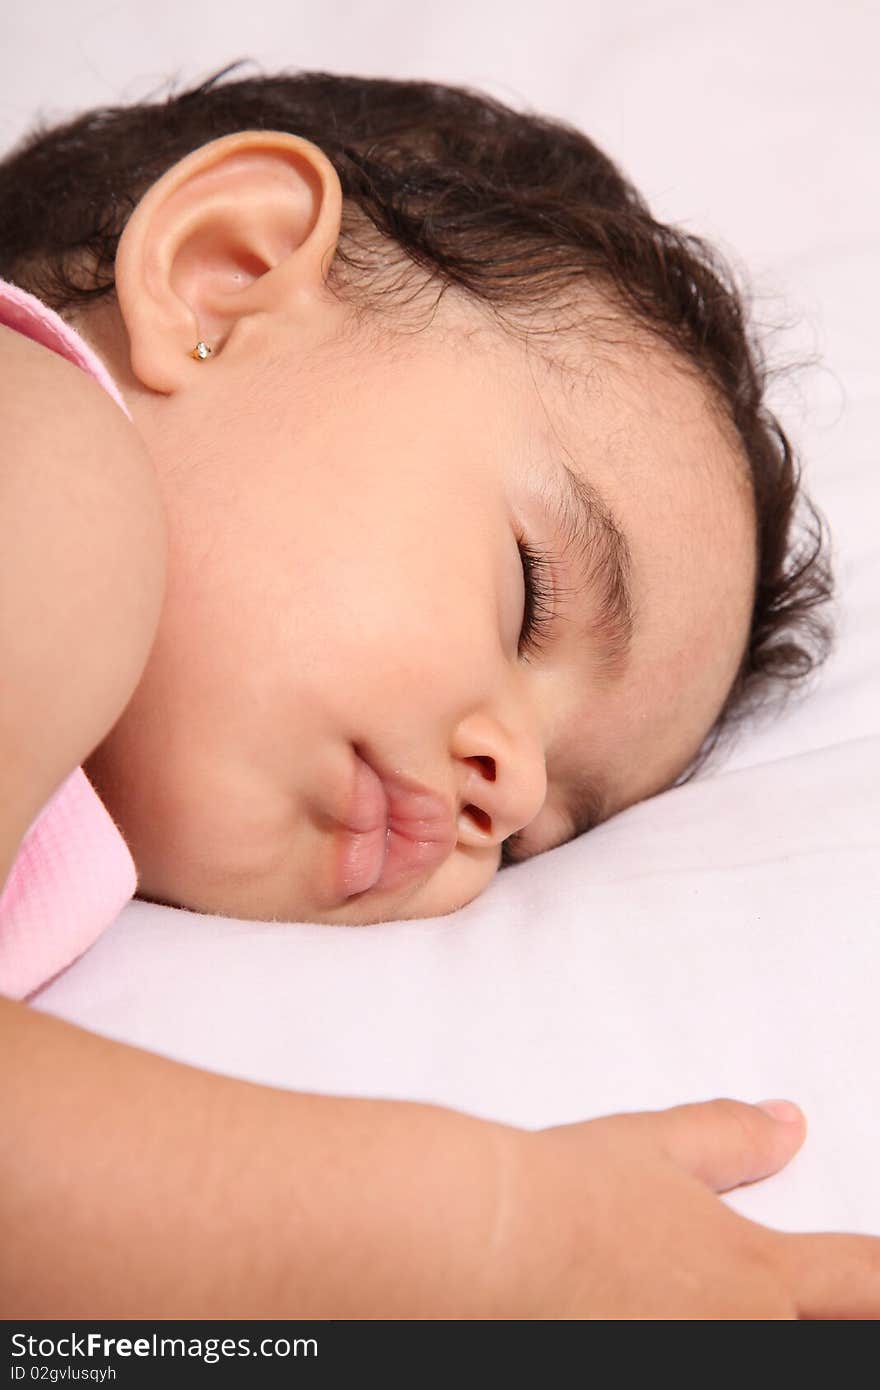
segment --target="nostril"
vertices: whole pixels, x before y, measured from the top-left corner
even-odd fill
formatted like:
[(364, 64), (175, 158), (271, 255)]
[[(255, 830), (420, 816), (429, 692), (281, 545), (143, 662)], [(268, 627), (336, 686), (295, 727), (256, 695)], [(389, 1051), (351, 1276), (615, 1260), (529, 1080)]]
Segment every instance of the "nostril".
[(494, 759), (490, 757), (480, 755), (467, 759), (468, 762), (480, 764), (481, 768), (487, 773), (488, 780), (492, 781), (496, 781), (496, 771)]
[(463, 808), (462, 814), (469, 814), (483, 833), (491, 833), (491, 818), (485, 813), (477, 807), (469, 804)]

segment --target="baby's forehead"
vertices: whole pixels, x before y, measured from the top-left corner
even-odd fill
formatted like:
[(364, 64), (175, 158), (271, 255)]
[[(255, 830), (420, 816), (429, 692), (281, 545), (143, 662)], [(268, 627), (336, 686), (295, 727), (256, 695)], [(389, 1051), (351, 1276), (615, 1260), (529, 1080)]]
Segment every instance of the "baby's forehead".
[(642, 415), (653, 411), (660, 415), (678, 412), (705, 413), (717, 405), (715, 388), (696, 362), (665, 339), (603, 299), (594, 298), (573, 310), (546, 308), (526, 313), (520, 310), (464, 306), (457, 300), (436, 327), (451, 349), (462, 348), (481, 355), (485, 361), (518, 359), (540, 378), (551, 384), (578, 409), (586, 400), (610, 398)]
[(690, 480), (716, 488), (727, 483), (742, 501), (753, 501), (752, 471), (744, 443), (732, 419), (730, 408), (705, 372), (695, 362), (656, 337), (642, 334), (610, 342), (568, 342), (541, 352), (537, 359), (542, 387), (566, 438), (573, 436), (589, 442), (592, 458), (603, 455), (623, 468), (633, 455), (655, 460), (658, 472), (669, 471), (683, 484)]
[(384, 339), (389, 362), (412, 362), (413, 356), (425, 351), (429, 365), (435, 352), (443, 355), (470, 396), (494, 380), (506, 383), (505, 409), (512, 405), (518, 428), (538, 432), (549, 446), (567, 447), (574, 459), (608, 459), (625, 471), (630, 456), (655, 457), (661, 474), (666, 463), (686, 486), (689, 469), (698, 485), (701, 472), (716, 487), (720, 473), (734, 483), (734, 492), (748, 502), (752, 495), (751, 472), (744, 446), (725, 403), (708, 376), (695, 361), (593, 289), (579, 293), (569, 306), (544, 306), (537, 309), (480, 304), (453, 288), (435, 303), (431, 315)]

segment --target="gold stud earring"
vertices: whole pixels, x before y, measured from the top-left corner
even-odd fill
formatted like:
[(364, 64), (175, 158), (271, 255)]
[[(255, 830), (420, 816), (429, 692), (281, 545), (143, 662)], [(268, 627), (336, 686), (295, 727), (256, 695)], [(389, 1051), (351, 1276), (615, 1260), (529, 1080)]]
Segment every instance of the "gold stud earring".
[(212, 349), (203, 341), (199, 341), (189, 355), (196, 360), (206, 360), (212, 353)]

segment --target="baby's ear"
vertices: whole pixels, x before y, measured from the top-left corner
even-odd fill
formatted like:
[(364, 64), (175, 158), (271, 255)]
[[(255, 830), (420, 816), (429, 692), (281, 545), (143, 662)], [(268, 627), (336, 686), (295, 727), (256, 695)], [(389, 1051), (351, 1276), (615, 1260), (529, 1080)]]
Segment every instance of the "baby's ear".
[(276, 315), (297, 324), (327, 300), (325, 284), (339, 238), (343, 202), (341, 185), (336, 170), (318, 145), (299, 136), (277, 131), (243, 131), (205, 144), (173, 165), (141, 198), (120, 237), (116, 260), (116, 298), (130, 338), (132, 370), (149, 389), (168, 395), (186, 386), (203, 365), (190, 354), (202, 340), (216, 359), (237, 326), (258, 315)]

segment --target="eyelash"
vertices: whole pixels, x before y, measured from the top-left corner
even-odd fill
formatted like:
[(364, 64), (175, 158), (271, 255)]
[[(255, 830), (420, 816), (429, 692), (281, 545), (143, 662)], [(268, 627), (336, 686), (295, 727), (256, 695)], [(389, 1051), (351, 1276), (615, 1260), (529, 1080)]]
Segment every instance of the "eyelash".
[[(519, 540), (518, 545), (523, 571), (525, 595), (524, 615), (518, 650), (521, 657), (526, 651), (535, 654), (543, 651), (552, 632), (555, 615), (553, 606), (554, 588), (552, 581), (554, 567), (552, 554), (547, 551), (536, 550), (523, 540)], [(542, 576), (549, 575), (549, 581)]]
[[(527, 652), (535, 654), (543, 650), (552, 632), (555, 616), (553, 605), (554, 587), (552, 580), (555, 570), (552, 554), (546, 551), (537, 550), (523, 540), (519, 540), (518, 545), (523, 571), (525, 596), (524, 615), (518, 648), (520, 657)], [(500, 868), (519, 861), (512, 857), (514, 849), (521, 841), (521, 836), (515, 833), (502, 843)], [(545, 578), (546, 574), (550, 576), (550, 582)]]

